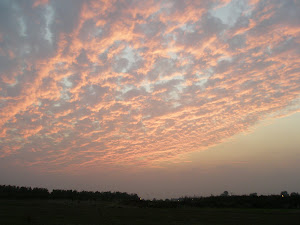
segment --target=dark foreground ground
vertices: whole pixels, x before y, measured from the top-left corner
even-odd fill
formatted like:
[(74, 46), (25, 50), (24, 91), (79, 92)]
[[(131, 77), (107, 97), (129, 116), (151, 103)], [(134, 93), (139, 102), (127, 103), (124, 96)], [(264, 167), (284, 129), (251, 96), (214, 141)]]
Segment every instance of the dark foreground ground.
[(155, 225), (159, 224), (166, 225), (219, 225), (269, 225), (300, 225), (300, 209), (226, 209), (204, 208), (141, 208), (130, 206), (123, 206), (116, 203), (106, 202), (77, 201), (51, 200), (0, 200), (0, 225), (7, 225), (31, 224), (42, 225), (96, 225), (113, 225), (117, 224), (126, 225)]

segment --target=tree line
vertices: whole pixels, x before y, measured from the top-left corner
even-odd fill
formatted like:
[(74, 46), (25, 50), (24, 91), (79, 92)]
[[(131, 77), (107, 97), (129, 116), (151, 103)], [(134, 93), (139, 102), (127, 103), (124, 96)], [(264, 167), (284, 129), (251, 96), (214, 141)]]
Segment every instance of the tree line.
[(0, 198), (3, 199), (53, 199), (86, 200), (95, 200), (110, 201), (117, 200), (132, 201), (136, 201), (140, 199), (137, 194), (129, 194), (125, 192), (114, 192), (106, 191), (108, 192), (90, 191), (83, 191), (69, 190), (55, 189), (50, 192), (45, 188), (39, 188), (23, 187), (8, 185), (0, 185)]
[(105, 201), (117, 201), (124, 204), (140, 207), (161, 208), (197, 207), (224, 208), (296, 208), (300, 208), (300, 194), (293, 192), (289, 195), (287, 191), (283, 191), (277, 195), (257, 195), (257, 193), (252, 193), (248, 195), (230, 195), (226, 190), (218, 196), (200, 197), (183, 197), (174, 199), (156, 200), (157, 199), (149, 200), (143, 200), (136, 194), (129, 194), (125, 192), (115, 192), (83, 191), (69, 190), (55, 189), (50, 192), (45, 188), (39, 188), (23, 187), (7, 185), (0, 185), (0, 199), (49, 199), (72, 200), (82, 200)]
[(256, 193), (252, 193), (248, 195), (229, 195), (228, 191), (224, 191), (223, 193), (218, 196), (200, 197), (183, 197), (175, 199), (158, 200), (154, 199), (151, 201), (145, 201), (142, 205), (146, 205), (146, 207), (170, 208), (185, 207), (185, 206), (192, 207), (198, 207), (203, 208), (207, 207), (212, 208), (294, 208), (292, 209), (300, 208), (300, 193), (293, 192), (289, 195), (287, 191), (283, 191), (277, 195), (259, 195)]
[(164, 208), (167, 207), (182, 207), (186, 206), (190, 207), (211, 208), (279, 208), (287, 208), (285, 209), (291, 208), (295, 209), (300, 207), (300, 195), (298, 194), (283, 197), (280, 195), (238, 195), (222, 196), (196, 197), (184, 197), (176, 199), (156, 200), (146, 202), (146, 206)]

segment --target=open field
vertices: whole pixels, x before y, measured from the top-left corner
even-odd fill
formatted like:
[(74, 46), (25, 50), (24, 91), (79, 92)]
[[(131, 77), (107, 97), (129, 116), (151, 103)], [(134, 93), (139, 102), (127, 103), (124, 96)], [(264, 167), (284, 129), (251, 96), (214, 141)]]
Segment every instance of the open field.
[(140, 208), (128, 206), (124, 206), (109, 202), (74, 201), (54, 200), (0, 200), (0, 224), (5, 225), (33, 224), (44, 225), (48, 225), (53, 224), (58, 225), (62, 224), (77, 225), (81, 224), (90, 225), (112, 225), (116, 224), (133, 225), (137, 224), (154, 225), (158, 224), (175, 225), (197, 225), (216, 225), (221, 224), (232, 225), (236, 224), (249, 225), (257, 224), (268, 225), (298, 225), (300, 220), (300, 210), (290, 209), (225, 209), (199, 208)]

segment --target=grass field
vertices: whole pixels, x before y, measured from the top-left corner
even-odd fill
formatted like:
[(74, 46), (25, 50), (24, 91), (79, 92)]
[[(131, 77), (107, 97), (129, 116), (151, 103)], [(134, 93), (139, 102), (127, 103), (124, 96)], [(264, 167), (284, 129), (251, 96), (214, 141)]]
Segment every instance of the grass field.
[(42, 225), (106, 225), (113, 225), (117, 224), (126, 225), (154, 225), (158, 224), (169, 225), (226, 225), (292, 225), (300, 225), (300, 210), (290, 209), (281, 210), (271, 209), (223, 209), (201, 208), (172, 208), (168, 209), (162, 208), (141, 208), (119, 205), (115, 203), (79, 201), (49, 200), (0, 200), (0, 225), (7, 225), (31, 224)]

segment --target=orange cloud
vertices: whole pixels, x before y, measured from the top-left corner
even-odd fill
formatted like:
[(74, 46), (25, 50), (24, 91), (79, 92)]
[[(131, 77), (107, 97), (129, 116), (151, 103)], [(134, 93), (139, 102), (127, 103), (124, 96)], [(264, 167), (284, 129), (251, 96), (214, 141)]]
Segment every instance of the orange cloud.
[(38, 6), (48, 4), (49, 0), (35, 0), (33, 4), (33, 8), (38, 7)]
[[(60, 16), (54, 12), (53, 26), (49, 26), (53, 43), (48, 43), (43, 36), (34, 44), (25, 42), (29, 49), (19, 52), (14, 50), (8, 60), (23, 59), (15, 63), (19, 71), (15, 75), (5, 72), (1, 79), (1, 132), (0, 137), (5, 148), (2, 158), (10, 155), (10, 147), (14, 144), (32, 158), (23, 158), (18, 156), (18, 151), (11, 151), (16, 159), (23, 160), (25, 165), (42, 166), (56, 170), (93, 166), (97, 164), (108, 165), (118, 165), (159, 166), (168, 161), (174, 162), (185, 161), (180, 157), (188, 152), (201, 150), (221, 142), (240, 132), (246, 131), (260, 120), (270, 115), (285, 115), (287, 110), (299, 97), (299, 30), (295, 25), (293, 16), (285, 20), (278, 16), (283, 14), (275, 3), (259, 8), (256, 1), (251, 1), (252, 14), (242, 13), (231, 27), (208, 13), (214, 8), (223, 6), (230, 1), (223, 1), (218, 4), (205, 1), (189, 1), (183, 2), (139, 1), (131, 5), (116, 1), (85, 1), (79, 6), (77, 18), (69, 13)], [(37, 6), (48, 2), (35, 1), (33, 11), (43, 10)], [(65, 26), (74, 26), (67, 33)], [(54, 10), (61, 3), (53, 3)]]

